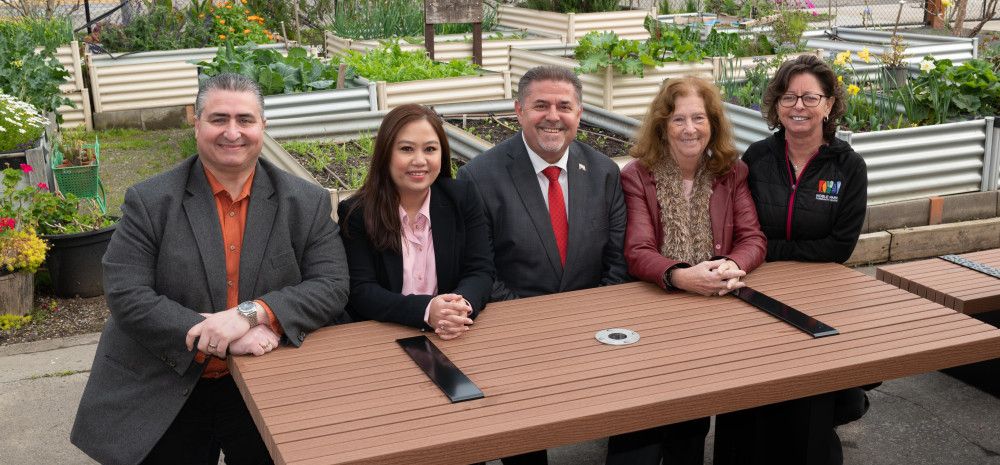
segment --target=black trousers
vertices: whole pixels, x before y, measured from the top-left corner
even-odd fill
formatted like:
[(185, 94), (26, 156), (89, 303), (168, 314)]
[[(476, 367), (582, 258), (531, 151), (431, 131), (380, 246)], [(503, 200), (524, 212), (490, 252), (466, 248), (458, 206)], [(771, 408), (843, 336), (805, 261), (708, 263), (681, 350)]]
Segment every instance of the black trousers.
[(710, 427), (710, 419), (707, 417), (609, 437), (606, 465), (658, 465), (662, 459), (664, 465), (702, 465), (704, 460), (704, 442)]
[(141, 464), (146, 465), (172, 465), (177, 464), (200, 465), (217, 465), (221, 448), (225, 454), (225, 463), (232, 465), (271, 465), (273, 462), (232, 377), (228, 375), (218, 379), (201, 379), (173, 422)]

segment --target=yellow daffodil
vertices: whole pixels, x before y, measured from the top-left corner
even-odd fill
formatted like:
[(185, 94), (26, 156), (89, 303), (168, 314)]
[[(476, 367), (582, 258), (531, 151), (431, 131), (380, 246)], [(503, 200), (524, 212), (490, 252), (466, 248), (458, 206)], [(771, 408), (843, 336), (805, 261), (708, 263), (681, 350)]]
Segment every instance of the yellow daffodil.
[(857, 53), (858, 57), (866, 63), (870, 63), (870, 53), (868, 49), (867, 48), (863, 48), (862, 50)]
[(851, 51), (843, 51), (845, 52), (838, 53), (835, 59), (834, 64), (838, 66), (842, 66), (846, 64), (850, 59), (851, 55)]
[(838, 75), (837, 78), (837, 80), (838, 84), (842, 85), (843, 83), (843, 76)]
[(952, 5), (952, 1), (950, 0), (942, 0), (941, 3), (942, 7), (946, 9), (947, 8), (948, 8)]
[(857, 95), (860, 90), (861, 89), (857, 86), (858, 85), (852, 84), (847, 87), (847, 91), (848, 95), (853, 96)]
[(933, 61), (927, 60), (920, 62), (920, 70), (923, 72), (929, 72), (935, 68)]

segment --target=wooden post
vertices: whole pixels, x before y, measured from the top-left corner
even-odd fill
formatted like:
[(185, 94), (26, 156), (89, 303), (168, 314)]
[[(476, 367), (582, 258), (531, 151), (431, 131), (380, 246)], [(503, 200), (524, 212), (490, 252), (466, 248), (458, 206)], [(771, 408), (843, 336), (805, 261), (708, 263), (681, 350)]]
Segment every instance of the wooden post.
[(473, 63), (482, 65), (482, 0), (425, 0), (424, 4), (425, 22), (425, 47), (431, 59), (433, 59), (434, 37), (433, 25), (448, 23), (473, 23)]
[(925, 10), (924, 23), (935, 29), (940, 29), (944, 27), (943, 14), (943, 5), (941, 4), (941, 0), (925, 0)]

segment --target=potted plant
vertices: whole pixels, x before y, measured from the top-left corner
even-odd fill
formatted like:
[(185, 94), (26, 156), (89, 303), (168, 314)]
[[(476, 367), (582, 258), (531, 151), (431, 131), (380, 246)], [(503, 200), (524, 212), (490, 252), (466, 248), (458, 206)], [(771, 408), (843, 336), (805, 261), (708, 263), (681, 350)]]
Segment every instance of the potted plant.
[[(30, 228), (49, 244), (50, 250), (44, 261), (51, 278), (54, 292), (57, 296), (69, 297), (74, 296), (91, 297), (103, 294), (103, 285), (101, 260), (116, 226), (116, 218), (103, 213), (96, 200), (79, 198), (73, 194), (52, 193), (45, 183), (17, 188), (21, 175), (17, 170), (7, 168), (4, 172), (3, 203), (0, 207), (0, 217), (18, 219), (25, 229)], [(25, 173), (33, 171), (31, 165), (23, 164), (20, 169)]]
[(47, 246), (30, 224), (20, 221), (19, 213), (24, 210), (18, 207), (23, 205), (26, 198), (46, 186), (17, 187), (26, 173), (28, 165), (24, 165), (21, 171), (9, 167), (2, 171), (3, 202), (0, 206), (0, 314), (25, 315), (31, 311), (34, 291), (34, 274), (45, 259)]

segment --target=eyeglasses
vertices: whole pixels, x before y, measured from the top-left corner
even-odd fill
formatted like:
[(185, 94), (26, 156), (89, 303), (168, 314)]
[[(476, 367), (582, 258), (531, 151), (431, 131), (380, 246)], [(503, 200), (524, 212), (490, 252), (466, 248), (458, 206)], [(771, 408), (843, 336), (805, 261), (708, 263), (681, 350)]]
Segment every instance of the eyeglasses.
[(786, 107), (791, 107), (795, 106), (798, 100), (801, 99), (804, 106), (807, 107), (815, 107), (819, 105), (823, 98), (828, 98), (824, 95), (808, 93), (800, 96), (793, 94), (784, 94), (779, 97), (778, 101), (781, 106)]

